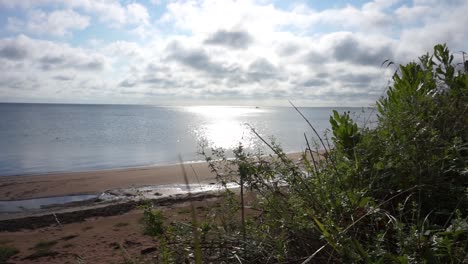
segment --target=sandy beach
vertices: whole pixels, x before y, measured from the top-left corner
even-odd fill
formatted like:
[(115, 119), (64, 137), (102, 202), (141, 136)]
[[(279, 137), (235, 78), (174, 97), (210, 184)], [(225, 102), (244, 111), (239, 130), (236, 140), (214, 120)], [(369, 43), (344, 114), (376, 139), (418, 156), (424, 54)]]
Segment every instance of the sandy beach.
[[(0, 220), (0, 248), (14, 248), (19, 252), (11, 257), (8, 263), (125, 263), (129, 258), (152, 262), (158, 253), (158, 243), (151, 237), (143, 235), (141, 220), (143, 213), (138, 202), (129, 201), (121, 203), (110, 203), (104, 207), (94, 207), (90, 204), (68, 211), (54, 211), (39, 215), (22, 214), (9, 220)], [(183, 173), (180, 165), (161, 166), (95, 171), (23, 176), (0, 177), (0, 199), (4, 200), (25, 199), (76, 194), (94, 194), (117, 189), (145, 186), (166, 185), (184, 183)], [(224, 205), (223, 197), (219, 193), (210, 195), (202, 194), (191, 196), (168, 197), (152, 201), (153, 205), (164, 214), (167, 225), (175, 221), (190, 222), (190, 204), (194, 203), (198, 217), (202, 219)], [(216, 182), (215, 176), (208, 167), (206, 162), (183, 164), (190, 183), (209, 183)], [(39, 255), (38, 245), (49, 244), (46, 254)], [(301, 153), (292, 153), (287, 155), (296, 161), (301, 157)], [(247, 206), (253, 201), (253, 196), (247, 195)]]
[[(61, 173), (55, 173), (40, 175), (18, 176), (4, 176), (0, 177), (0, 200), (15, 200), (79, 194), (95, 194), (110, 190), (121, 188), (138, 187), (152, 185), (183, 184), (184, 180), (181, 165), (169, 165), (119, 169), (94, 171)], [(215, 176), (208, 167), (206, 162), (200, 162), (198, 163), (185, 163), (184, 167), (190, 183), (208, 183), (216, 181)], [(298, 159), (301, 153), (292, 153), (287, 155), (294, 159)]]
[[(27, 199), (43, 197), (60, 196), (78, 194), (91, 194), (98, 193), (113, 189), (151, 185), (162, 185), (169, 184), (184, 183), (181, 165), (167, 165), (161, 166), (131, 168), (82, 172), (56, 173), (41, 175), (19, 176), (8, 176), (0, 177), (0, 200), (8, 200)], [(207, 182), (215, 180), (215, 176), (209, 169), (206, 162), (194, 163), (184, 164), (187, 175), (190, 183)]]
[[(28, 229), (12, 232), (0, 232), (0, 248), (11, 247), (17, 249), (18, 253), (11, 257), (6, 263), (49, 263), (53, 264), (74, 263), (136, 263), (132, 261), (141, 260), (137, 263), (156, 263), (155, 258), (158, 253), (158, 242), (151, 237), (143, 234), (143, 227), (140, 222), (144, 212), (140, 209), (136, 208), (122, 214), (104, 217), (90, 217), (84, 220), (60, 225), (56, 224), (40, 228)], [(191, 218), (189, 202), (184, 202), (155, 207), (163, 212), (167, 225), (175, 221), (189, 223)], [(221, 207), (222, 201), (218, 199), (206, 199), (193, 202), (199, 219), (203, 219), (211, 210)], [(39, 244), (49, 244), (45, 254), (37, 255)]]
[[(8, 222), (16, 223), (23, 222), (23, 228), (0, 232), (0, 247), (11, 247), (17, 249), (18, 253), (11, 257), (8, 263), (125, 263), (129, 258), (151, 261), (157, 254), (157, 242), (150, 237), (143, 235), (141, 222), (142, 210), (134, 203), (126, 203), (114, 206), (119, 212), (111, 212), (107, 217), (105, 211), (113, 206), (85, 211), (90, 207), (84, 207), (80, 218), (73, 214), (61, 214), (53, 215), (58, 221), (45, 221), (52, 216), (46, 215), (35, 218), (14, 219)], [(89, 193), (99, 193), (107, 190), (152, 185), (176, 184), (184, 182), (181, 165), (169, 165), (140, 168), (131, 168), (88, 172), (58, 173), (42, 175), (0, 177), (0, 199), (7, 200)], [(189, 222), (191, 218), (190, 213), (190, 201), (174, 197), (173, 201), (156, 202), (154, 206), (165, 214), (167, 224), (176, 221)], [(206, 162), (184, 164), (190, 183), (208, 183), (216, 181), (215, 176), (209, 169)], [(203, 218), (211, 211), (223, 205), (223, 199), (216, 196), (199, 196), (190, 200), (195, 206), (198, 217)], [(47, 243), (51, 245), (46, 254), (37, 257), (38, 245)], [(0, 230), (9, 230), (6, 226), (6, 222), (0, 222)], [(299, 154), (289, 154), (294, 158), (299, 158)], [(40, 227), (33, 226), (39, 223), (46, 223)]]

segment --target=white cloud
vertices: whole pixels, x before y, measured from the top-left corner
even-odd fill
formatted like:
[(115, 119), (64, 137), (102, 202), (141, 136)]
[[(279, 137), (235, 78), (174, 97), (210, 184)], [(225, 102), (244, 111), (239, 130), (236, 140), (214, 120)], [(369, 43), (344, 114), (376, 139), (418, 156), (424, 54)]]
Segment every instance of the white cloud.
[(22, 8), (28, 10), (42, 6), (49, 5), (56, 7), (64, 7), (67, 9), (78, 9), (88, 14), (95, 15), (98, 20), (108, 24), (113, 27), (118, 27), (127, 24), (138, 24), (142, 23), (147, 24), (150, 17), (145, 6), (133, 2), (126, 5), (121, 4), (119, 1), (115, 0), (24, 0), (20, 1), (0, 0), (0, 5), (9, 8)]
[[(106, 73), (112, 70), (108, 63), (109, 60), (104, 56), (95, 52), (79, 48), (74, 48), (64, 44), (30, 38), (23, 35), (21, 35), (15, 38), (5, 39), (0, 40), (0, 65), (7, 65), (2, 70), (2, 74), (0, 77), (0, 96), (4, 97), (21, 95), (36, 98), (49, 98), (60, 95), (66, 99), (70, 99), (72, 93), (80, 92), (87, 93), (87, 91), (97, 86), (92, 82), (87, 85), (82, 85), (85, 80), (93, 79), (98, 76), (108, 84)], [(68, 84), (64, 85), (65, 80)]]
[(126, 6), (126, 10), (128, 19), (129, 22), (135, 24), (140, 24), (147, 25), (149, 22), (150, 17), (146, 8), (140, 4), (136, 3), (131, 3)]
[(189, 30), (196, 34), (203, 34), (215, 32), (220, 29), (229, 30), (240, 30), (245, 29), (255, 34), (259, 34), (263, 31), (270, 32), (279, 26), (290, 25), (302, 25), (312, 19), (306, 14), (292, 13), (279, 10), (270, 4), (266, 5), (258, 5), (251, 1), (240, 1), (224, 0), (222, 1), (209, 0), (202, 2), (197, 2), (193, 1), (185, 2), (179, 1), (171, 3), (167, 6), (168, 11), (161, 20), (161, 22), (172, 23), (179, 28)]
[[(421, 12), (418, 22), (422, 25), (415, 25), (403, 27), (399, 35), (398, 48), (396, 49), (398, 62), (403, 63), (409, 60), (414, 60), (423, 53), (427, 52), (431, 52), (434, 45), (439, 43), (441, 44), (446, 43), (453, 52), (461, 50), (468, 50), (468, 30), (461, 25), (468, 24), (468, 2), (464, 1), (463, 3), (456, 4), (451, 1), (446, 2), (438, 2), (426, 12)], [(412, 13), (425, 6), (417, 6), (415, 1), (415, 5), (411, 10)], [(401, 10), (395, 11), (401, 14)], [(423, 1), (425, 5), (428, 1)]]
[(89, 26), (90, 18), (86, 16), (83, 16), (71, 10), (60, 10), (47, 13), (40, 10), (35, 10), (28, 13), (28, 21), (25, 22), (14, 18), (9, 18), (8, 21), (7, 28), (12, 31), (25, 31), (37, 35), (42, 35), (47, 34), (59, 36), (63, 36), (69, 34), (73, 30), (82, 30)]
[(363, 10), (369, 10), (380, 11), (393, 6), (399, 2), (401, 2), (401, 0), (373, 0), (375, 1), (371, 1), (363, 5)]
[[(453, 51), (467, 50), (468, 34), (462, 25), (468, 24), (468, 3), (458, 0), (448, 2), (438, 1), (429, 5), (427, 1), (417, 0), (411, 4), (398, 0), (376, 0), (360, 6), (347, 5), (340, 7), (332, 7), (319, 11), (305, 4), (293, 5), (288, 9), (280, 9), (270, 1), (240, 0), (173, 1), (167, 4), (167, 10), (158, 21), (153, 21), (142, 2), (105, 0), (48, 0), (52, 11), (39, 13), (24, 22), (12, 17), (7, 19), (9, 28), (18, 32), (31, 31), (26, 25), (35, 21), (35, 32), (45, 31), (60, 36), (88, 26), (84, 20), (72, 19), (68, 23), (65, 17), (74, 17), (63, 13), (50, 20), (53, 13), (72, 12), (80, 17), (90, 17), (87, 23), (100, 22), (112, 27), (116, 31), (121, 30), (141, 36), (137, 41), (117, 40), (110, 43), (107, 39), (86, 40), (83, 48), (56, 42), (33, 39), (23, 35), (0, 40), (0, 68), (3, 74), (0, 78), (0, 96), (7, 92), (21, 96), (20, 86), (29, 88), (25, 96), (33, 91), (40, 91), (44, 96), (69, 98), (73, 96), (100, 98), (117, 102), (142, 102), (140, 100), (207, 100), (225, 100), (241, 102), (260, 98), (285, 105), (288, 98), (309, 105), (368, 105), (381, 95), (392, 73), (391, 69), (381, 68), (380, 64), (387, 59), (403, 64), (432, 49), (433, 44), (447, 42)], [(9, 8), (39, 9), (45, 1), (11, 1), (0, 0), (0, 4)], [(162, 3), (158, 1), (159, 6), (150, 8), (162, 8)]]
[(425, 5), (421, 5), (409, 7), (405, 5), (404, 5), (396, 9), (395, 13), (400, 22), (415, 22), (420, 21), (422, 17), (431, 13), (432, 13), (433, 9), (430, 7)]

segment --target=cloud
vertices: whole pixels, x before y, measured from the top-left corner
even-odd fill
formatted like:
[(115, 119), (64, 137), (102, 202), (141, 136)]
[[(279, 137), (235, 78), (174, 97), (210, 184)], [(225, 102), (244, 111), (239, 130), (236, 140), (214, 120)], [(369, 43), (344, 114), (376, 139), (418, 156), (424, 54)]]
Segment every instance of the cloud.
[(102, 48), (102, 52), (114, 57), (128, 57), (125, 59), (138, 58), (145, 55), (143, 53), (143, 47), (138, 44), (134, 42), (124, 41), (116, 41), (107, 45)]
[[(0, 77), (0, 91), (7, 89), (18, 91), (25, 90), (29, 91), (33, 90), (43, 94), (43, 96), (54, 96), (68, 93), (61, 93), (67, 90), (71, 91), (91, 88), (91, 86), (83, 87), (78, 86), (79, 82), (100, 74), (102, 79), (106, 78), (103, 74), (108, 67), (108, 59), (105, 57), (92, 51), (71, 47), (65, 44), (31, 38), (21, 35), (15, 38), (5, 39), (0, 39), (0, 65), (3, 65)], [(43, 97), (39, 94), (33, 93), (28, 93), (28, 96)], [(67, 85), (63, 86), (63, 81), (67, 81)]]
[(5, 88), (12, 89), (18, 91), (24, 91), (28, 92), (32, 90), (37, 90), (40, 86), (37, 76), (33, 75), (25, 76), (21, 74), (15, 73), (3, 73), (1, 78), (0, 79), (0, 90), (1, 92), (1, 88)]
[(288, 43), (281, 43), (276, 49), (277, 54), (281, 56), (290, 56), (296, 54), (301, 48), (300, 46), (295, 44), (296, 43), (290, 43), (286, 42)]
[(143, 84), (149, 84), (149, 87), (154, 88), (176, 88), (180, 86), (174, 80), (161, 77), (146, 76), (142, 81)]
[(229, 48), (240, 49), (246, 49), (253, 41), (253, 39), (249, 33), (244, 31), (233, 31), (219, 30), (212, 35), (207, 39), (205, 41), (206, 44), (217, 45), (225, 46)]
[(21, 60), (29, 56), (29, 51), (28, 47), (26, 43), (27, 39), (24, 37), (20, 37), (16, 40), (6, 40), (0, 41), (0, 57), (3, 58), (10, 60)]
[(141, 24), (145, 25), (149, 24), (150, 15), (149, 14), (147, 10), (143, 5), (136, 3), (131, 3), (126, 6), (126, 10), (128, 19), (129, 22), (133, 24)]
[(36, 10), (29, 12), (27, 21), (22, 21), (15, 18), (8, 18), (7, 27), (9, 30), (17, 32), (22, 32), (26, 31), (36, 35), (48, 34), (58, 36), (63, 36), (69, 34), (73, 30), (82, 30), (89, 26), (90, 18), (86, 16), (83, 16), (71, 10), (60, 10), (47, 13), (40, 10)]
[(75, 79), (75, 76), (65, 75), (55, 75), (57, 76), (53, 76), (54, 81), (55, 80), (62, 81), (70, 81)]
[[(33, 18), (37, 21), (46, 19), (48, 23), (55, 24), (55, 21), (60, 20), (65, 21), (69, 24), (82, 27), (85, 23), (84, 17), (74, 11), (79, 10), (87, 14), (93, 15), (102, 22), (107, 24), (112, 27), (119, 27), (128, 24), (132, 25), (147, 24), (149, 23), (150, 16), (145, 6), (133, 2), (126, 5), (121, 4), (119, 1), (109, 0), (53, 0), (24, 0), (18, 1), (0, 0), (0, 6), (3, 6), (7, 8), (19, 8), (27, 10), (31, 10), (43, 6), (61, 7), (67, 10), (72, 17), (66, 17), (66, 13), (50, 14), (55, 15), (49, 18), (45, 18), (42, 14), (35, 14), (36, 18)], [(56, 33), (60, 33), (59, 28)]]
[(256, 39), (278, 28), (292, 26), (290, 27), (306, 28), (314, 18), (308, 13), (304, 13), (293, 11), (286, 11), (275, 8), (270, 2), (246, 1), (224, 0), (207, 0), (205, 1), (176, 1), (172, 2), (167, 5), (167, 11), (160, 20), (161, 23), (169, 24), (178, 29), (187, 30), (195, 34), (203, 34), (207, 32), (215, 32), (224, 29), (233, 29), (246, 28)]
[(402, 1), (400, 0), (375, 0), (364, 4), (362, 9), (365, 10), (381, 11), (390, 7)]
[(305, 55), (303, 58), (304, 58), (304, 62), (308, 65), (314, 66), (325, 63), (330, 59), (316, 50), (309, 50)]
[(396, 17), (397, 16), (399, 21), (406, 23), (411, 22), (418, 22), (420, 19), (422, 17), (433, 12), (433, 9), (429, 6), (424, 5), (420, 5), (409, 7), (405, 5), (404, 5), (395, 10)]
[(466, 15), (468, 11), (468, 2), (460, 0), (446, 1), (436, 1), (432, 4), (431, 1), (420, 1), (415, 2), (412, 11), (416, 12), (416, 8), (427, 5), (431, 5), (431, 12), (424, 13), (416, 24), (418, 26), (405, 27), (400, 31), (398, 46), (396, 49), (398, 55), (398, 62), (401, 63), (407, 62), (409, 57), (413, 59), (425, 52), (431, 52), (434, 45), (438, 43), (446, 43), (452, 51), (467, 50), (468, 36), (465, 29), (459, 27), (468, 23), (468, 16)]
[(301, 86), (306, 87), (320, 87), (328, 84), (328, 82), (326, 80), (313, 78), (313, 79), (306, 80), (306, 81), (301, 84)]
[(120, 87), (127, 87), (125, 88), (133, 87), (138, 84), (136, 83), (138, 82), (126, 79), (122, 81), (119, 84)]
[(342, 74), (337, 74), (337, 80), (344, 81), (347, 83), (351, 83), (364, 84), (372, 82), (375, 78), (375, 77), (377, 77), (370, 73), (364, 73), (360, 74), (352, 73), (346, 73)]
[(46, 55), (41, 57), (37, 60), (42, 70), (48, 71), (60, 69), (72, 69), (90, 71), (98, 71), (103, 69), (105, 64), (104, 59), (99, 56), (88, 56), (84, 54), (72, 54), (64, 52), (58, 52), (60, 53)]
[(336, 60), (341, 61), (346, 61), (355, 64), (373, 66), (379, 66), (384, 60), (394, 58), (393, 53), (390, 45), (380, 45), (377, 43), (372, 43), (367, 44), (362, 40), (351, 34), (345, 34), (338, 37), (335, 41), (332, 48), (332, 53)]
[[(330, 4), (318, 10), (312, 2), (290, 2), (285, 6), (277, 1), (235, 0), (155, 1), (156, 7), (148, 1), (86, 0), (32, 0), (14, 1), (0, 0), (0, 11), (7, 13), (0, 43), (0, 96), (8, 95), (29, 98), (33, 96), (73, 99), (83, 98), (105, 102), (158, 103), (172, 100), (214, 103), (237, 102), (242, 104), (260, 98), (279, 104), (287, 104), (287, 99), (296, 99), (306, 105), (357, 105), (370, 104), (380, 96), (392, 72), (379, 66), (387, 58), (399, 63), (405, 63), (432, 49), (433, 44), (447, 42), (452, 51), (467, 50), (468, 35), (461, 25), (468, 24), (468, 2), (461, 0), (440, 1), (424, 0), (407, 1), (391, 0), (375, 0), (360, 4)], [(135, 34), (142, 37), (135, 40)], [(85, 37), (91, 35), (94, 41)]]
[(231, 73), (235, 72), (237, 68), (236, 65), (228, 65), (221, 63), (213, 61), (207, 53), (202, 49), (186, 48), (181, 45), (177, 42), (173, 42), (168, 46), (169, 54), (168, 59), (174, 61), (198, 71), (202, 71), (212, 76), (216, 76), (221, 77)]
[(258, 58), (260, 59), (257, 59), (249, 65), (248, 69), (249, 81), (253, 81), (256, 82), (267, 79), (276, 79), (280, 78), (280, 74), (275, 66), (267, 60), (263, 58)]

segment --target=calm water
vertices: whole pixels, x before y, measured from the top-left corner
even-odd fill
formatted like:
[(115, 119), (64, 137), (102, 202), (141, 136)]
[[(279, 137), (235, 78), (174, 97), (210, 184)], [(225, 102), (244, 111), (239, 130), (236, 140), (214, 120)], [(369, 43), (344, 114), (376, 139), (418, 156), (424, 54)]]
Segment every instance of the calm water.
[[(241, 142), (251, 150), (264, 147), (255, 135), (251, 133), (248, 124), (255, 128), (257, 132), (266, 138), (273, 135), (287, 152), (302, 151), (305, 147), (303, 133), (312, 134), (302, 119), (293, 108), (287, 107), (270, 108), (240, 107), (169, 107), (114, 105), (70, 105), (48, 104), (0, 104), (0, 175), (40, 174), (49, 172), (80, 171), (161, 164), (177, 163), (179, 153), (185, 161), (196, 161), (204, 158), (197, 154), (201, 142), (205, 142), (210, 147), (221, 147), (229, 149)], [(328, 120), (333, 108), (300, 108), (321, 134), (329, 127)], [(361, 117), (355, 118), (362, 122), (369, 117), (370, 109), (363, 113), (363, 108), (337, 108), (340, 112), (350, 110)]]

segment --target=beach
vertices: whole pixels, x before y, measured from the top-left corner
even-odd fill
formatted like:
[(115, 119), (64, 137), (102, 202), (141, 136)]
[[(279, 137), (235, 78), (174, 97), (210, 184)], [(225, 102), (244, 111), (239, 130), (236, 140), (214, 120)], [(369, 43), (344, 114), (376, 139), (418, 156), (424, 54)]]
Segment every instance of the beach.
[[(137, 201), (108, 203), (104, 206), (95, 207), (92, 203), (73, 207), (71, 211), (66, 208), (39, 214), (21, 214), (12, 219), (0, 221), (0, 246), (17, 248), (20, 252), (10, 259), (13, 263), (73, 263), (80, 261), (91, 263), (122, 262), (129, 258), (152, 260), (157, 252), (157, 243), (151, 237), (143, 235), (140, 221), (144, 212)], [(184, 184), (182, 165), (165, 165), (159, 166), (80, 172), (57, 173), (38, 175), (0, 177), (0, 200), (14, 200), (78, 194), (96, 194), (111, 190), (145, 186)], [(190, 209), (193, 204), (200, 219), (204, 218), (210, 211), (223, 206), (224, 202), (219, 192), (210, 195), (178, 196), (161, 198), (152, 202), (155, 208), (162, 211), (168, 224), (177, 221), (187, 222), (191, 220)], [(183, 164), (190, 184), (216, 183), (215, 173), (211, 172), (206, 162)], [(37, 257), (37, 244), (52, 244), (45, 255)], [(296, 159), (301, 158), (301, 153), (290, 153), (289, 157)], [(247, 198), (248, 205), (253, 198)]]
[[(94, 171), (58, 173), (54, 173), (41, 175), (9, 176), (0, 177), (0, 200), (15, 200), (57, 196), (61, 196), (81, 194), (95, 194), (114, 189), (155, 185), (182, 184), (184, 181), (181, 165), (165, 165), (159, 166), (117, 169)], [(205, 183), (216, 180), (215, 175), (211, 172), (205, 162), (183, 164), (190, 183), (198, 183), (199, 181)]]
[[(144, 263), (158, 263), (153, 261), (158, 254), (158, 241), (150, 236), (144, 235), (141, 220), (143, 213), (142, 209), (136, 207), (132, 210), (116, 215), (101, 217), (91, 217), (71, 223), (56, 223), (45, 227), (30, 229), (24, 229), (12, 232), (0, 232), (0, 247), (12, 247), (18, 250), (18, 253), (11, 257), (7, 263), (49, 263), (53, 264), (74, 263), (131, 263), (138, 260)], [(190, 209), (190, 202), (194, 205), (200, 221), (213, 209), (219, 208), (224, 202), (219, 198), (212, 198), (199, 201), (165, 204), (155, 206), (165, 215), (165, 225), (176, 221), (189, 222), (191, 218)], [(37, 245), (51, 245), (41, 251)], [(62, 219), (58, 215), (59, 222)]]
[[(158, 244), (153, 238), (143, 235), (141, 220), (144, 214), (141, 206), (146, 201), (124, 196), (126, 191), (147, 187), (185, 185), (184, 170), (191, 185), (213, 186), (217, 181), (216, 176), (210, 169), (207, 162), (179, 164), (79, 172), (53, 173), (40, 175), (8, 176), (0, 177), (0, 200), (16, 200), (87, 194), (115, 193), (123, 190), (124, 199), (102, 203), (94, 201), (60, 206), (33, 212), (26, 211), (12, 214), (4, 214), (0, 224), (0, 247), (14, 247), (19, 252), (9, 260), (13, 263), (73, 263), (81, 261), (87, 263), (96, 263), (121, 262), (129, 259), (138, 259), (149, 261), (157, 256)], [(221, 191), (212, 191), (192, 195), (184, 194), (160, 196), (151, 199), (154, 208), (163, 212), (167, 226), (177, 221), (190, 222), (192, 205), (200, 221), (226, 205)], [(246, 193), (246, 206), (248, 209), (255, 199), (253, 195)], [(289, 158), (297, 161), (302, 157), (302, 153), (288, 153)], [(49, 245), (44, 253), (38, 247), (45, 244)], [(248, 214), (256, 212), (247, 209)]]
[[(18, 200), (48, 197), (73, 195), (84, 194), (98, 194), (110, 190), (134, 187), (167, 185), (180, 184), (185, 184), (181, 164), (175, 164), (173, 165), (164, 165), (144, 167), (118, 169), (78, 172), (56, 173), (37, 175), (13, 176), (6, 176), (0, 177), (0, 200)], [(187, 178), (190, 184), (207, 184), (216, 182), (216, 175), (211, 171), (206, 162), (199, 162), (195, 163), (184, 163), (184, 167)], [(287, 155), (294, 159), (299, 159), (302, 153), (291, 153)]]

